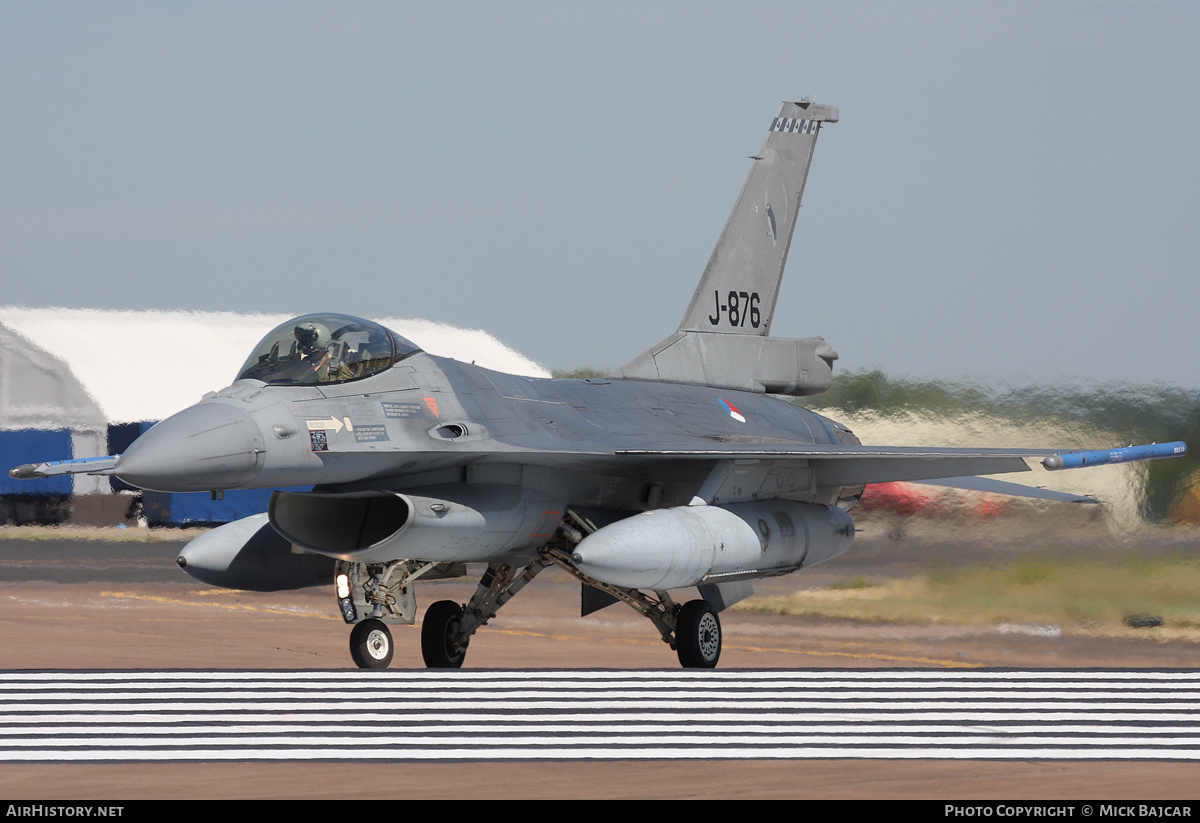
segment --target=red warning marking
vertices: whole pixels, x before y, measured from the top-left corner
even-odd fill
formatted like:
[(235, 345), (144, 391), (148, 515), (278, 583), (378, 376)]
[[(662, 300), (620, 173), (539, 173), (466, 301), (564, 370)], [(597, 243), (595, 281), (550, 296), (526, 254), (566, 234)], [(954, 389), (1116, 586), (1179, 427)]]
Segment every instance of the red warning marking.
[(536, 538), (547, 537), (551, 535), (562, 517), (562, 513), (558, 511), (543, 511), (541, 519), (530, 536)]

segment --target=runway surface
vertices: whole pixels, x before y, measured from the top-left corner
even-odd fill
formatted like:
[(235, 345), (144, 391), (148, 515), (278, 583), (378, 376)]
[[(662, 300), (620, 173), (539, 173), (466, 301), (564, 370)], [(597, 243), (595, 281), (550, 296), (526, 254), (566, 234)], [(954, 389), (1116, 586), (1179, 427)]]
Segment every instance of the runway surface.
[[(720, 670), (686, 674), (644, 618), (616, 606), (580, 619), (578, 585), (547, 571), (475, 637), (463, 671), (451, 673), (457, 693), (515, 678), (547, 680), (557, 700), (575, 700), (584, 731), (602, 710), (582, 679), (638, 685), (626, 708), (661, 719), (618, 722), (602, 715), (602, 732), (626, 745), (640, 733), (662, 756), (622, 749), (618, 759), (584, 759), (579, 733), (553, 732), (550, 743), (576, 756), (485, 760), (445, 759), (445, 738), (425, 745), (442, 749), (441, 760), (390, 751), (377, 761), (382, 744), (413, 746), (417, 727), (426, 738), (464, 732), (483, 717), (495, 719), (506, 744), (572, 712), (530, 700), (542, 713), (468, 709), (465, 698), (422, 725), (409, 713), (415, 690), (432, 684), (420, 658), (418, 626), (396, 630), (396, 657), (387, 673), (351, 669), (347, 629), (327, 588), (265, 594), (215, 590), (189, 580), (173, 565), (179, 543), (38, 538), (0, 541), (0, 691), (6, 714), (25, 717), (0, 738), (0, 793), (12, 799), (255, 798), (305, 799), (764, 798), (1176, 799), (1195, 796), (1200, 774), (1191, 743), (1200, 715), (1191, 703), (1199, 657), (1196, 644), (1143, 635), (1123, 638), (1000, 632), (993, 627), (903, 626), (727, 612)], [(318, 758), (282, 760), (277, 732), (253, 728), (252, 715), (277, 723), (281, 712), (249, 708), (246, 677), (256, 678), (266, 705), (288, 698), (280, 684), (298, 679), (351, 691), (367, 703), (380, 683), (403, 693), (398, 711), (371, 708), (355, 721), (343, 701), (318, 700), (320, 719), (297, 724), (304, 739), (287, 746), (321, 748)], [(718, 752), (699, 726), (723, 713), (688, 699), (666, 710), (645, 697), (648, 682), (674, 693), (695, 688), (698, 674), (718, 701), (757, 681), (793, 705), (802, 725), (782, 731), (790, 745), (808, 735), (805, 753), (765, 760), (763, 752), (779, 713), (755, 705), (764, 690), (752, 688), (710, 738), (744, 725), (754, 737), (747, 757)], [(258, 735), (268, 759), (151, 759), (143, 750), (119, 762), (113, 754), (152, 729), (163, 709), (170, 717), (162, 743), (178, 747), (207, 724), (221, 746), (247, 746)], [(841, 566), (766, 582), (767, 586), (825, 585), (859, 573), (912, 574), (912, 554), (866, 543)], [(958, 704), (909, 683), (916, 674), (942, 684), (995, 682), (970, 698), (994, 691), (993, 711), (1017, 718), (1007, 723), (965, 705), (972, 693), (963, 689)], [(222, 681), (239, 681), (240, 726), (214, 721), (214, 698), (195, 696)], [(147, 718), (134, 729), (90, 709), (88, 723), (76, 722), (88, 702), (104, 704), (103, 713), (132, 711), (131, 701), (107, 702), (141, 677), (135, 702)], [(469, 598), (474, 582), (434, 580), (419, 593), (423, 603)], [(891, 734), (892, 755), (876, 757), (849, 738), (875, 714), (870, 735)], [(1089, 743), (1066, 761), (1085, 725), (1142, 738), (1142, 742)], [(902, 698), (905, 689), (943, 703), (944, 721), (923, 721), (920, 697)], [(39, 712), (29, 697), (46, 688), (78, 693)], [(312, 743), (314, 733), (347, 738), (346, 757)], [(1055, 692), (1061, 720), (1033, 707), (1034, 693)], [(168, 701), (163, 677), (189, 678), (185, 692)], [(705, 755), (677, 755), (687, 734), (701, 740)], [(1040, 751), (1022, 760), (1019, 738), (1039, 734)], [(66, 758), (36, 761), (32, 754), (56, 747)], [(812, 741), (819, 734), (835, 739), (824, 757)], [(931, 753), (935, 735), (958, 740)], [(997, 759), (982, 759), (988, 748), (1010, 748)], [(1166, 715), (1184, 717), (1175, 732)], [(199, 708), (206, 719), (181, 720)], [(902, 743), (905, 729), (918, 746)]]
[(824, 671), (656, 672), (59, 672), (11, 673), (0, 676), (0, 762), (138, 762), (263, 760), (445, 761), (907, 758), (1058, 760), (1200, 760), (1200, 673), (1137, 671), (946, 672), (942, 671)]

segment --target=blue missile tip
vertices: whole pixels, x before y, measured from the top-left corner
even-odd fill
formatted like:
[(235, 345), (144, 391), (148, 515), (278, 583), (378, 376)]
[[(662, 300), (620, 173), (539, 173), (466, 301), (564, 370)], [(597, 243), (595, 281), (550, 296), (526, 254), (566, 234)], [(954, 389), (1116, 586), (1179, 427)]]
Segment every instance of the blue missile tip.
[(1169, 443), (1138, 445), (1105, 450), (1074, 452), (1046, 457), (1041, 464), (1048, 470), (1054, 470), (1157, 459), (1180, 456), (1187, 453), (1187, 444), (1181, 441), (1175, 441)]

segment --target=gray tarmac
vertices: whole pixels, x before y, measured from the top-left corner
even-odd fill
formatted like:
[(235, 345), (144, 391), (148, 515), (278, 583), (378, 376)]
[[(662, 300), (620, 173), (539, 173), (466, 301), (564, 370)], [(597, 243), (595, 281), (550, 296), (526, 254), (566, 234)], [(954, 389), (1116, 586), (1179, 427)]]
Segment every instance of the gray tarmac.
[[(7, 766), (0, 770), (0, 792), (12, 799), (260, 798), (584, 798), (712, 798), (1185, 799), (1198, 795), (1200, 764), (1152, 762), (1051, 763), (914, 761), (808, 761), (578, 762), (439, 764), (78, 764)], [(265, 594), (217, 590), (191, 581), (173, 565), (180, 542), (8, 539), (0, 537), (0, 659), (7, 670), (242, 669), (349, 669), (348, 629), (337, 614), (330, 589)], [(1200, 662), (1200, 648), (1190, 643), (1001, 634), (990, 627), (950, 628), (876, 625), (726, 612), (722, 669), (823, 668), (1195, 668)], [(511, 602), (473, 641), (466, 662), (471, 669), (561, 668), (676, 669), (676, 657), (645, 620), (619, 605), (580, 619), (577, 584), (561, 573), (548, 571)], [(941, 551), (937, 545), (903, 545), (867, 538), (857, 552), (810, 573), (769, 581), (766, 587), (792, 591), (799, 585), (828, 585), (822, 575), (850, 576), (865, 568), (902, 573)], [(394, 668), (422, 668), (417, 627), (399, 627)], [(473, 582), (439, 580), (417, 592), (422, 603), (469, 597)]]

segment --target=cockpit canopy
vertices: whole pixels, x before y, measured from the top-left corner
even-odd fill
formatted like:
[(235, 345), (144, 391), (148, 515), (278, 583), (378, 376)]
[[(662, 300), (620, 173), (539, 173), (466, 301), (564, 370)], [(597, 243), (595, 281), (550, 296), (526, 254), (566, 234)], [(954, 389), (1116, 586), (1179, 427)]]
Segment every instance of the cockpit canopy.
[(364, 378), (382, 371), (419, 350), (414, 344), (377, 323), (347, 315), (331, 314), (312, 314), (293, 319), (276, 328), (261, 341), (242, 367), (236, 379), (255, 379), (277, 385), (340, 383)]

